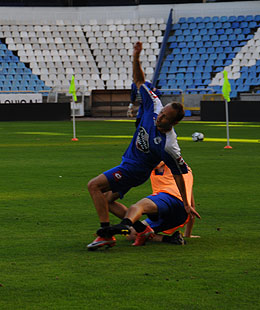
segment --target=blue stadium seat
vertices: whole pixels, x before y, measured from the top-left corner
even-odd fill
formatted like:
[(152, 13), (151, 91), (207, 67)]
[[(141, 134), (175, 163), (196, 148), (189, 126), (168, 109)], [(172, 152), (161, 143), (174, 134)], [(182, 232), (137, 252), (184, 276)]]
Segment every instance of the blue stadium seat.
[(216, 48), (219, 47), (221, 47), (221, 42), (219, 41), (214, 41), (212, 46)]
[(256, 28), (257, 26), (257, 22), (253, 21), (251, 21), (250, 23), (249, 21), (248, 27), (251, 28)]
[(198, 34), (201, 36), (205, 35), (209, 34), (208, 33), (207, 29), (201, 29), (197, 32), (200, 32)]
[(182, 35), (183, 33), (184, 32), (180, 29), (179, 29), (177, 30), (176, 30), (174, 34), (176, 35), (174, 36)]
[(195, 67), (197, 63), (195, 60), (191, 60), (188, 62), (188, 66), (193, 67)]
[[(204, 45), (206, 48), (211, 47), (214, 45), (212, 44), (216, 42), (211, 43), (213, 42), (211, 41), (207, 41), (203, 43), (205, 44)], [(217, 46), (219, 46), (218, 44)]]
[(242, 33), (242, 29), (238, 28), (234, 29), (233, 33), (236, 35), (241, 34)]
[(203, 38), (199, 35), (195, 35), (197, 36), (194, 36), (193, 41), (195, 42), (203, 40), (201, 39)]
[(204, 73), (206, 74), (207, 73), (211, 73), (213, 69), (212, 70), (212, 66), (214, 63), (213, 61), (211, 66), (209, 62), (209, 65), (206, 65), (204, 69)]
[(172, 54), (175, 55), (180, 54), (181, 50), (179, 48), (175, 48), (174, 50), (173, 48)]
[(186, 23), (182, 23), (180, 28), (183, 30), (186, 29), (190, 28), (188, 27), (190, 26)]
[(246, 35), (251, 33), (250, 29), (248, 28), (243, 28), (242, 33), (242, 34)]
[(159, 80), (158, 82), (158, 86), (162, 87), (163, 86), (167, 85), (167, 80), (166, 79), (164, 80)]
[(195, 18), (193, 17), (188, 17), (187, 19), (187, 23), (195, 23)]
[(255, 23), (256, 22), (260, 22), (260, 15), (256, 15), (254, 18)]
[(188, 73), (192, 73), (195, 72), (195, 67), (191, 66), (188, 66), (187, 69), (186, 69)]
[(197, 26), (196, 23), (191, 23), (190, 25), (189, 23), (189, 28), (191, 31), (196, 30)]
[(245, 16), (241, 15), (237, 17), (237, 21), (240, 22), (246, 21), (245, 20)]
[(229, 16), (228, 19), (229, 22), (233, 22), (236, 21), (237, 17), (236, 19), (236, 16)]
[(191, 31), (191, 35), (195, 36), (196, 35), (200, 34), (200, 31), (197, 29), (192, 29)]
[(175, 47), (182, 48), (188, 47), (186, 42), (180, 42), (179, 41), (178, 46)]
[(200, 59), (200, 56), (197, 54), (193, 54), (191, 58), (191, 60), (192, 60), (196, 61)]
[(205, 60), (199, 59), (196, 63), (196, 65), (203, 66), (205, 66)]
[(176, 75), (176, 79), (179, 80), (183, 80), (184, 78), (184, 73), (177, 73)]
[(220, 41), (227, 41), (228, 37), (227, 39), (227, 35), (223, 34), (225, 35), (220, 35), (219, 38)]
[(231, 41), (235, 41), (236, 39), (236, 35), (234, 34), (230, 34), (232, 35), (228, 35), (227, 40)]
[(231, 27), (231, 23), (227, 22), (224, 22), (222, 27), (225, 29), (230, 28)]
[(212, 22), (211, 21), (211, 17), (207, 16), (203, 18), (203, 22), (206, 23)]
[(187, 61), (190, 60), (191, 60), (192, 55), (190, 54), (185, 54), (183, 58), (183, 59)]
[(248, 15), (245, 17), (245, 21), (249, 22), (254, 20), (254, 19), (253, 15)]
[(240, 24), (240, 28), (247, 28), (248, 26), (248, 22), (241, 22)]
[(198, 22), (197, 29), (204, 29), (205, 27), (205, 23), (201, 22), (199, 24)]
[(177, 23), (172, 25), (172, 30), (175, 30), (180, 29), (180, 24)]
[(234, 34), (234, 30), (231, 28), (229, 28), (225, 30), (225, 34), (228, 35)]
[(185, 41), (184, 40), (185, 37), (182, 35), (180, 35), (176, 37), (176, 41), (179, 42)]
[(213, 16), (212, 18), (212, 22), (217, 23), (215, 22), (219, 22), (219, 17), (217, 16)]
[(193, 47), (189, 49), (189, 52), (191, 55), (197, 53), (198, 51), (199, 50), (195, 47)]
[(208, 30), (208, 35), (213, 35), (217, 34), (217, 33), (216, 29), (213, 28)]
[(180, 62), (179, 66), (182, 67), (187, 67), (188, 65), (188, 64), (187, 60), (184, 60), (180, 61)]
[(191, 35), (191, 30), (189, 29), (185, 29), (184, 31), (183, 29), (183, 34), (184, 36)]
[(196, 17), (195, 20), (196, 23), (201, 23), (203, 20), (203, 18), (201, 17)]
[(185, 17), (181, 17), (178, 22), (181, 23), (179, 24), (186, 23), (187, 22)]
[(191, 35), (189, 35), (185, 37), (185, 41), (188, 42), (194, 41), (193, 40), (193, 36)]
[(200, 54), (202, 54), (206, 53), (206, 48), (204, 47), (200, 47), (198, 50), (199, 55)]
[(192, 41), (188, 42), (187, 43), (187, 47), (191, 48), (194, 47), (195, 47), (195, 43)]
[(214, 28), (214, 24), (212, 22), (208, 22), (207, 24), (206, 22), (206, 29), (213, 29)]
[(186, 67), (179, 67), (178, 69), (178, 73), (186, 73)]
[(215, 51), (217, 52), (215, 53), (223, 53), (224, 51), (223, 47), (216, 47)]
[[(177, 47), (178, 45), (178, 43), (177, 42), (174, 42), (170, 43), (169, 49), (170, 47), (171, 49)], [(169, 55), (168, 54), (168, 56), (169, 56)]]
[(169, 42), (176, 42), (177, 37), (174, 35), (173, 36), (169, 36), (168, 41)]
[(204, 72), (202, 75), (202, 79), (205, 80), (206, 79), (210, 79), (210, 73), (208, 72)]
[(211, 37), (211, 41), (218, 41), (219, 39), (218, 35), (212, 35)]
[(220, 22), (224, 23), (228, 21), (228, 20), (227, 16), (221, 16), (220, 18)]
[(172, 54), (170, 54), (166, 56), (166, 60), (173, 60), (173, 58), (174, 58)]
[(216, 30), (216, 34), (221, 35), (225, 33), (224, 29), (221, 28)]
[(173, 73), (177, 73), (178, 71), (178, 67), (170, 67), (168, 71), (168, 72), (172, 74)]
[(170, 65), (170, 67), (175, 67), (179, 66), (179, 61), (177, 60), (173, 60)]
[(235, 28), (239, 28), (239, 26), (240, 26), (238, 21), (236, 22), (232, 22), (231, 27), (237, 29)]
[(188, 79), (193, 79), (193, 75), (194, 77), (193, 73), (186, 73), (185, 76), (186, 81)]
[(181, 49), (181, 54), (188, 54), (189, 52), (189, 48), (185, 47), (186, 48)]
[(168, 67), (162, 67), (161, 69), (161, 73), (164, 74), (166, 74), (168, 71)]

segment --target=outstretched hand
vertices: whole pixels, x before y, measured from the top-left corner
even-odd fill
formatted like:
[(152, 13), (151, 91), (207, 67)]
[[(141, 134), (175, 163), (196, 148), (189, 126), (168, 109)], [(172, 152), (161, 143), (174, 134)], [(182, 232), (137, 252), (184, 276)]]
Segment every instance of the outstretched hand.
[(135, 43), (133, 50), (133, 55), (134, 57), (138, 57), (140, 54), (142, 50), (142, 43), (139, 41)]
[(186, 205), (185, 208), (186, 211), (191, 217), (192, 218), (195, 216), (200, 219), (201, 219), (201, 217), (199, 213), (192, 207), (188, 205)]

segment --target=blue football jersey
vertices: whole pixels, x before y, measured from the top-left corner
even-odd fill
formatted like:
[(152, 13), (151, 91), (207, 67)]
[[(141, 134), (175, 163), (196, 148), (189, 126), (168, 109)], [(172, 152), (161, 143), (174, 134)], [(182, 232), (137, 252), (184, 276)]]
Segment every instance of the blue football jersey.
[(186, 165), (181, 155), (180, 149), (177, 140), (177, 135), (173, 129), (165, 134), (160, 132), (156, 127), (155, 122), (159, 113), (163, 106), (160, 100), (147, 85), (149, 83), (145, 83), (139, 89), (142, 99), (142, 111), (141, 120), (130, 144), (123, 156), (123, 162), (133, 163), (146, 170), (150, 170), (157, 166), (160, 161), (164, 161), (166, 165), (170, 168), (173, 174), (184, 174), (188, 172)]

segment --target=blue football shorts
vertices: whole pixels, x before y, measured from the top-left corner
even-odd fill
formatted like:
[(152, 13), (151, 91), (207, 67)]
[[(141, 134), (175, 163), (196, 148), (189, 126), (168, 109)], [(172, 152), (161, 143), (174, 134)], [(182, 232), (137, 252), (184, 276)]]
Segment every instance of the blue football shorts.
[(184, 224), (187, 219), (188, 215), (184, 208), (183, 202), (174, 196), (163, 192), (159, 192), (161, 193), (151, 195), (146, 197), (151, 200), (157, 205), (158, 209), (158, 213), (154, 214), (149, 214), (147, 219), (145, 220), (151, 227), (156, 233), (160, 232), (177, 227)]
[(110, 185), (110, 187), (113, 193), (114, 193), (118, 192), (120, 195), (121, 200), (125, 194), (133, 187), (134, 187), (138, 186), (142, 184), (150, 177), (151, 171), (153, 169), (146, 169), (143, 167), (139, 167), (135, 165), (130, 163), (122, 162), (120, 165), (113, 168), (107, 171), (103, 172), (103, 173), (106, 177), (107, 178)]

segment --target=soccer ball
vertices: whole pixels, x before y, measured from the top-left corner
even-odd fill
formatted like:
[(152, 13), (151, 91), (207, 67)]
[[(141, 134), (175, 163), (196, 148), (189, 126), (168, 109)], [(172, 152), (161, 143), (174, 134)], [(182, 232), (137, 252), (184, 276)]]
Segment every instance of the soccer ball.
[(202, 133), (196, 132), (192, 134), (192, 141), (196, 142), (201, 141), (203, 141), (204, 137), (204, 134)]

